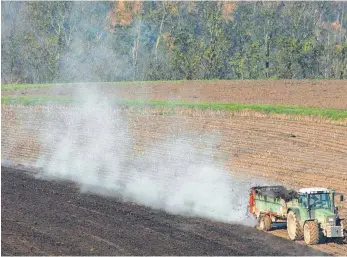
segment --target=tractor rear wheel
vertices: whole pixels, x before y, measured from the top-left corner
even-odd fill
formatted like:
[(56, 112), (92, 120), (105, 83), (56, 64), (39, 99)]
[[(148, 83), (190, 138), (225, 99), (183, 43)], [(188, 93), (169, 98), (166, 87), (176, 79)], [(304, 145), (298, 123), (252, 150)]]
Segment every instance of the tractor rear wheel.
[(258, 226), (259, 230), (266, 231), (270, 231), (271, 227), (271, 219), (269, 215), (261, 215), (259, 218), (258, 222)]
[(287, 219), (287, 230), (289, 237), (292, 241), (301, 240), (303, 239), (303, 234), (302, 229), (300, 225), (298, 216), (292, 211), (291, 210), (288, 214)]
[(319, 233), (319, 226), (317, 222), (315, 221), (307, 221), (304, 226), (304, 240), (307, 245), (314, 245), (319, 243), (320, 236)]
[(346, 243), (347, 243), (345, 238), (337, 238), (333, 241), (337, 244), (342, 244), (342, 245)]

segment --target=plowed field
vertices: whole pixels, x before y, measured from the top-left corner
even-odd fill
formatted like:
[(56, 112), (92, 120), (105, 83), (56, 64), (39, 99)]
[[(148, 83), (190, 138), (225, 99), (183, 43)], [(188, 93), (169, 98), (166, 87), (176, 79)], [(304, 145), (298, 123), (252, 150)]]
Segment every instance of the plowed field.
[(240, 225), (230, 225), (199, 219), (187, 218), (171, 215), (114, 199), (110, 199), (89, 195), (81, 195), (73, 184), (67, 184), (37, 180), (20, 171), (2, 167), (2, 204), (1, 212), (2, 218), (1, 255), (8, 255), (173, 255), (322, 255), (322, 253), (309, 248), (305, 246)]
[[(140, 112), (129, 110), (126, 114), (131, 132), (135, 140), (135, 150), (140, 153), (146, 150), (149, 143), (153, 144), (158, 143), (171, 135), (191, 133), (218, 135), (218, 143), (214, 149), (215, 156), (219, 161), (223, 161), (228, 170), (253, 177), (262, 178), (294, 188), (317, 186), (333, 188), (347, 195), (347, 126), (303, 118), (294, 121), (292, 117), (239, 113), (232, 114), (222, 111), (209, 111), (180, 109), (169, 115), (163, 115), (163, 110), (147, 108)], [(182, 100), (224, 102), (259, 103), (295, 105), (347, 109), (347, 83), (343, 81), (275, 81), (271, 82), (253, 81), (196, 82), (156, 83), (152, 85), (102, 85), (97, 87), (111, 97), (133, 99)], [(47, 128), (37, 128), (36, 109), (23, 112), (23, 107), (7, 107), (2, 109), (3, 118), (2, 125), (2, 156), (11, 156), (15, 151), (17, 159), (27, 163), (34, 162), (40, 147), (35, 134)], [(74, 86), (58, 86), (51, 88), (34, 88), (3, 92), (8, 95), (45, 96), (73, 96)], [(316, 249), (335, 255), (346, 255), (347, 245), (339, 245), (334, 242), (313, 247)], [(347, 220), (347, 202), (338, 203), (341, 216)], [(52, 108), (51, 113), (57, 116), (64, 116), (67, 109)], [(163, 254), (158, 250), (139, 252), (133, 251), (129, 254)], [(279, 230), (269, 232), (280, 237), (287, 237), (285, 230)], [(207, 252), (206, 254), (241, 254), (238, 252)], [(182, 254), (204, 254), (200, 251), (181, 251)], [(20, 121), (16, 120), (16, 114), (24, 112)], [(39, 111), (44, 113), (49, 111), (43, 108)], [(225, 233), (224, 241), (231, 235)], [(19, 140), (11, 140), (18, 134)], [(172, 254), (180, 254), (176, 251), (168, 251)], [(88, 254), (82, 250), (79, 254)], [(261, 239), (265, 234), (258, 234)], [(95, 254), (109, 253), (102, 251)], [(255, 254), (271, 254), (263, 252)], [(126, 253), (130, 250), (126, 250), (120, 254)], [(10, 200), (7, 206), (11, 206)]]

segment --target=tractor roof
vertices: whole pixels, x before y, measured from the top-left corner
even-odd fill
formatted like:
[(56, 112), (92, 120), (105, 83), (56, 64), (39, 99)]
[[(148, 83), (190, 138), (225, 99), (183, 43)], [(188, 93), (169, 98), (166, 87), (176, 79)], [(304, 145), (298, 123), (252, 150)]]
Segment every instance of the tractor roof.
[(314, 187), (311, 188), (303, 188), (299, 190), (299, 193), (329, 193), (332, 191), (326, 188)]

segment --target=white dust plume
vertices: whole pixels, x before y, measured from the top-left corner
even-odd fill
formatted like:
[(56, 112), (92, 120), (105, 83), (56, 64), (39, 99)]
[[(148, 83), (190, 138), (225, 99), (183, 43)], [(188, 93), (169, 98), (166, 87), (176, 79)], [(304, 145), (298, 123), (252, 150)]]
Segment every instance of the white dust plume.
[(164, 210), (170, 213), (202, 217), (225, 222), (254, 225), (254, 220), (247, 216), (248, 194), (250, 186), (255, 183), (231, 174), (215, 163), (212, 156), (211, 142), (205, 142), (207, 147), (203, 150), (194, 146), (194, 140), (216, 140), (212, 137), (207, 135), (201, 136), (184, 135), (176, 137), (170, 137), (160, 143), (153, 143), (145, 153), (139, 154), (134, 154), (133, 147), (135, 142), (129, 130), (126, 118), (118, 108), (112, 106), (95, 91), (85, 88), (75, 96), (83, 103), (77, 107), (67, 109), (59, 118), (55, 112), (48, 115), (45, 126), (47, 128), (41, 137), (41, 144), (48, 150), (42, 152), (37, 165), (43, 168), (42, 177), (73, 181), (79, 184), (83, 192), (93, 192), (98, 194), (115, 196), (125, 200)]

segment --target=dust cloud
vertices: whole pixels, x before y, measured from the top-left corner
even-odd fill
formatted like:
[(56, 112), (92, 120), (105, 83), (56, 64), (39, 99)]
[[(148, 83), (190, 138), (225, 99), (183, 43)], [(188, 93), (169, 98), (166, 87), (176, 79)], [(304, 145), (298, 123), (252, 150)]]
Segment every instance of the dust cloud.
[[(77, 182), (80, 186), (81, 192), (86, 192), (118, 197), (124, 200), (166, 211), (170, 213), (201, 217), (224, 222), (254, 225), (254, 219), (247, 215), (248, 193), (250, 186), (257, 183), (228, 172), (215, 162), (212, 155), (214, 142), (218, 138), (212, 135), (202, 135), (183, 134), (179, 136), (172, 136), (161, 142), (150, 145), (145, 153), (134, 154), (133, 148), (135, 142), (129, 128), (127, 118), (120, 109), (113, 105), (95, 89), (85, 86), (75, 92), (79, 102), (78, 106), (69, 108), (58, 117), (49, 112), (42, 125), (46, 128), (40, 135), (41, 145), (50, 150), (42, 151), (36, 165), (42, 168), (38, 176), (44, 179), (56, 179)], [(194, 143), (198, 140), (202, 141), (206, 147), (197, 148)]]

